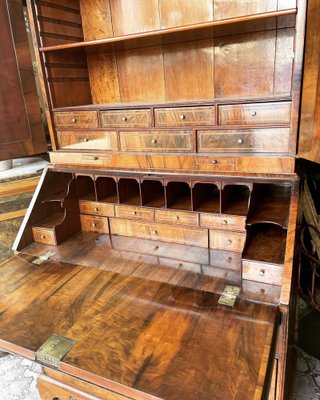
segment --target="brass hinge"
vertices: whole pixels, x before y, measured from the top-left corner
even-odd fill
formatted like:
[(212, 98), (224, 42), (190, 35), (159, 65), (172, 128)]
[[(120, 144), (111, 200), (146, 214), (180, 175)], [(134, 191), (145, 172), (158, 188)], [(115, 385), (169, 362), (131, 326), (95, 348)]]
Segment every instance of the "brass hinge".
[(57, 334), (53, 334), (39, 349), (36, 354), (36, 361), (51, 367), (55, 368), (59, 368), (60, 362), (63, 358), (69, 351), (76, 342), (75, 340), (64, 337)]
[(235, 303), (237, 297), (240, 291), (240, 289), (239, 287), (231, 286), (226, 286), (223, 292), (218, 301), (219, 304), (224, 305), (231, 307), (233, 307)]
[(44, 263), (44, 262), (49, 260), (49, 259), (55, 255), (55, 253), (50, 251), (47, 252), (41, 255), (37, 258), (32, 261), (32, 263), (36, 265), (40, 265)]

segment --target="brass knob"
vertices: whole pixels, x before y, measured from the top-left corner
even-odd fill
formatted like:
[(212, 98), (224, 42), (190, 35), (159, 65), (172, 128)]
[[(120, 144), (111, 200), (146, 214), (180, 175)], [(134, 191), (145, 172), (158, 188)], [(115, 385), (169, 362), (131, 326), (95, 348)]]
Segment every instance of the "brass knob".
[(96, 223), (92, 223), (91, 227), (92, 225), (92, 227), (96, 227)]
[(228, 221), (227, 220), (223, 220), (223, 224), (226, 224), (224, 225), (228, 224)]
[(96, 160), (100, 159), (96, 156), (92, 157), (92, 160)]
[(252, 117), (255, 117), (257, 114), (256, 110), (255, 112), (254, 110), (251, 114)]
[(178, 221), (180, 220), (180, 217), (179, 216), (175, 216), (175, 220)]
[(219, 162), (216, 160), (212, 160), (211, 163), (213, 164), (217, 164)]
[(157, 235), (157, 231), (155, 229), (154, 231), (153, 229), (152, 234)]
[(240, 144), (243, 144), (244, 140), (243, 139), (239, 139), (236, 141)]
[(132, 215), (137, 215), (137, 213), (138, 212), (134, 211), (133, 210)]
[(260, 276), (264, 276), (265, 274), (265, 270), (263, 269), (261, 269), (259, 273)]
[(71, 122), (72, 120), (72, 123), (76, 123), (77, 121), (77, 119), (76, 118), (72, 118)]
[(184, 114), (181, 114), (180, 117), (181, 120), (184, 120), (186, 118)]
[(84, 138), (83, 140), (84, 142), (88, 142), (90, 140), (88, 138)]
[(232, 244), (232, 240), (229, 239), (227, 242), (228, 245), (231, 245)]
[(45, 235), (41, 235), (41, 239), (45, 239)]
[(95, 212), (98, 212), (99, 210), (96, 206), (94, 209)]
[(122, 122), (123, 120), (124, 122), (127, 121), (127, 117), (125, 116), (123, 116), (122, 118)]
[(152, 139), (151, 142), (152, 144), (156, 144), (157, 142), (157, 140), (156, 139)]

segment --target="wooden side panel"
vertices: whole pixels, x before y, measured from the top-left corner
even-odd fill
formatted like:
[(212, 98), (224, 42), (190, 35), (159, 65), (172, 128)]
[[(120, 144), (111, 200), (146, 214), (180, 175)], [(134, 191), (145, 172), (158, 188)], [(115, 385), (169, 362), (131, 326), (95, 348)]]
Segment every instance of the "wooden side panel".
[(229, 0), (214, 0), (214, 15), (215, 19), (219, 19), (235, 17), (253, 14), (260, 13), (277, 10), (277, 0), (265, 0), (261, 1), (253, 0), (243, 0), (239, 1)]
[(110, 0), (80, 0), (80, 5), (82, 25), (83, 30), (84, 40), (93, 40), (107, 38), (113, 36), (113, 29), (111, 17), (110, 4)]

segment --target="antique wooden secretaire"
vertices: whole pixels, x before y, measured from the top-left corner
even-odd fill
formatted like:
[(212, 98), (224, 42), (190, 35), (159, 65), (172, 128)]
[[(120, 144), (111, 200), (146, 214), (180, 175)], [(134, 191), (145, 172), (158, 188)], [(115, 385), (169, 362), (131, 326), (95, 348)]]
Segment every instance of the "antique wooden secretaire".
[[(50, 164), (41, 179), (14, 246), (18, 254), (0, 268), (0, 347), (44, 364), (43, 373), (37, 383), (43, 400), (136, 399), (191, 400), (234, 399), (282, 399), (288, 396), (294, 314), (295, 245), (299, 194), (299, 179), (295, 172), (299, 130), (305, 41), (310, 48), (320, 44), (315, 20), (320, 11), (315, 0), (207, 0), (28, 0), (29, 16), (53, 147)], [(304, 74), (315, 74), (316, 57), (309, 57)], [(313, 95), (305, 101), (314, 112), (318, 96)], [(309, 123), (316, 114), (308, 113)]]

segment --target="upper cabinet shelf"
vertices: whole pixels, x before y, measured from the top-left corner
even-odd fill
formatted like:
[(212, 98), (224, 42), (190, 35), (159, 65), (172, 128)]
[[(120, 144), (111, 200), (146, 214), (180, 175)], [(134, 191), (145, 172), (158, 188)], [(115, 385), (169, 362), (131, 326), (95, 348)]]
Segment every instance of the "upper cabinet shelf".
[[(276, 22), (276, 19), (283, 18), (283, 27), (287, 24), (292, 24), (292, 22), (285, 21), (287, 17), (297, 14), (297, 8), (286, 9), (266, 12), (228, 18), (211, 21), (171, 27), (160, 29), (114, 36), (110, 37), (87, 40), (74, 41), (67, 43), (40, 47), (40, 51), (45, 52), (59, 51), (70, 49), (86, 48), (98, 46), (110, 47), (111, 50), (115, 48), (126, 50), (133, 48), (146, 47), (183, 41), (201, 39), (216, 36), (222, 36), (242, 32), (247, 32), (251, 30), (259, 30), (259, 23), (263, 23), (263, 29), (272, 29)], [(72, 40), (72, 36), (68, 37)]]

